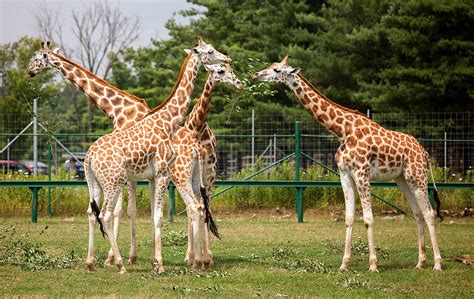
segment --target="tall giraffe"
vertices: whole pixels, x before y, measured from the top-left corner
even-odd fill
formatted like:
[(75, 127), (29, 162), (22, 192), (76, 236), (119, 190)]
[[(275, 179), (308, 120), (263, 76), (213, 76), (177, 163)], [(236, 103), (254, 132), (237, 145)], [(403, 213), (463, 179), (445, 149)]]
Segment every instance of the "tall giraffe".
[[(338, 139), (340, 146), (335, 156), (340, 174), (342, 187), (345, 199), (346, 235), (344, 256), (340, 269), (347, 270), (351, 255), (352, 233), (355, 210), (355, 189), (359, 193), (363, 212), (363, 218), (368, 234), (370, 272), (378, 272), (376, 255), (373, 234), (373, 217), (371, 203), (371, 179), (385, 181), (394, 179), (406, 198), (414, 214), (417, 226), (419, 254), (418, 261), (416, 268), (422, 268), (426, 261), (424, 234), (424, 223), (426, 223), (430, 234), (434, 255), (434, 270), (441, 270), (441, 256), (435, 231), (434, 220), (435, 213), (428, 200), (427, 172), (429, 165), (428, 152), (410, 135), (385, 129), (375, 122), (358, 112), (341, 106), (329, 100), (300, 74), (300, 69), (290, 67), (287, 56), (280, 62), (276, 62), (267, 68), (254, 74), (254, 79), (261, 81), (284, 83), (294, 92), (300, 102), (316, 121)], [(438, 201), (437, 214), (441, 218)]]
[[(51, 42), (47, 41), (46, 45), (43, 41), (40, 48), (31, 60), (28, 70), (29, 75), (33, 77), (40, 72), (51, 68), (55, 68), (67, 79), (77, 86), (104, 112), (111, 110), (109, 117), (114, 120), (114, 130), (126, 128), (143, 118), (144, 114), (144, 110), (147, 114), (150, 110), (145, 101), (142, 99), (132, 95), (109, 84), (83, 67), (58, 54), (58, 49), (52, 51), (49, 47)], [(131, 238), (129, 258), (129, 263), (133, 265), (136, 264), (137, 257), (136, 234), (136, 217), (137, 213), (136, 204), (136, 182), (128, 182), (129, 188), (129, 197), (127, 213), (130, 218), (131, 232)], [(230, 76), (235, 76), (230, 68), (224, 70), (216, 64), (209, 67), (209, 71), (214, 73), (213, 77), (216, 82), (230, 83)], [(120, 219), (122, 215), (122, 204), (123, 198), (121, 193), (114, 211), (114, 236), (118, 238)], [(96, 101), (101, 96), (86, 86), (87, 82), (83, 82), (85, 77), (89, 81), (98, 81), (106, 89), (102, 93), (102, 100)], [(104, 265), (112, 266), (114, 261), (113, 251), (111, 247)], [(110, 100), (107, 96), (112, 93), (106, 90), (111, 89), (116, 91), (118, 95), (114, 95)], [(122, 113), (125, 117), (126, 121), (117, 122)], [(115, 96), (120, 97), (124, 98), (123, 102), (115, 99)], [(123, 113), (122, 103), (127, 108), (126, 113)], [(188, 243), (188, 253), (192, 247), (192, 243)], [(193, 233), (190, 229), (188, 236)], [(207, 225), (205, 231), (207, 235)], [(130, 103), (136, 103), (132, 106)], [(134, 118), (128, 119), (129, 116)], [(188, 224), (188, 228), (192, 227)]]
[[(127, 128), (134, 124), (141, 119), (151, 110), (143, 99), (139, 98), (113, 86), (83, 67), (58, 53), (59, 49), (51, 50), (49, 41), (45, 44), (43, 41), (40, 48), (31, 59), (28, 69), (28, 73), (32, 78), (42, 71), (54, 68), (77, 87), (109, 117), (113, 122), (114, 130), (119, 130)], [(129, 263), (135, 264), (137, 259), (136, 240), (136, 217), (137, 213), (136, 206), (136, 182), (128, 182), (128, 204), (127, 213), (130, 218), (131, 224), (131, 240), (129, 256)], [(118, 236), (120, 219), (123, 213), (122, 207), (123, 195), (121, 191), (114, 213), (114, 236)], [(113, 261), (112, 248), (105, 263), (110, 265)]]
[[(163, 213), (163, 197), (171, 177), (171, 169), (175, 161), (176, 155), (171, 140), (186, 112), (189, 106), (195, 79), (201, 64), (209, 64), (230, 61), (228, 57), (214, 49), (212, 45), (206, 44), (202, 39), (198, 39), (198, 46), (191, 50), (187, 50), (188, 56), (184, 62), (177, 82), (168, 98), (161, 104), (148, 113), (142, 120), (123, 130), (119, 130), (103, 136), (91, 145), (86, 155), (85, 164), (85, 173), (89, 188), (90, 199), (89, 218), (89, 245), (87, 263), (90, 271), (94, 271), (93, 262), (93, 235), (94, 225), (97, 218), (101, 227), (108, 236), (113, 251), (114, 261), (121, 273), (126, 273), (112, 227), (112, 213), (115, 208), (120, 189), (127, 180), (149, 179), (152, 197), (151, 205), (153, 232), (153, 243), (152, 264), (157, 267), (159, 273), (164, 272), (161, 250), (161, 228)], [(202, 262), (200, 247), (201, 229), (204, 219), (203, 210), (205, 208), (192, 192), (185, 199), (193, 225), (195, 259), (192, 267), (197, 269)], [(104, 202), (101, 212), (98, 208), (102, 191), (104, 195)]]
[[(242, 89), (242, 83), (235, 75), (230, 65), (213, 64), (213, 65), (205, 66), (208, 71), (207, 79), (199, 100), (196, 103), (186, 120), (184, 126), (179, 129), (172, 139), (177, 156), (175, 164), (172, 170), (173, 176), (173, 181), (181, 195), (188, 193), (193, 191), (193, 181), (196, 180), (204, 184), (205, 190), (194, 190), (202, 193), (204, 202), (208, 200), (207, 196), (210, 192), (215, 178), (216, 168), (216, 141), (215, 136), (207, 123), (207, 117), (209, 109), (212, 91), (217, 84), (229, 84), (238, 89)], [(209, 268), (212, 258), (209, 239), (208, 226), (204, 225), (204, 236), (203, 249), (204, 255), (203, 262), (205, 268)], [(191, 220), (189, 218), (188, 225), (188, 247), (185, 260), (190, 264), (194, 262), (193, 229)], [(200, 173), (194, 173), (197, 169), (195, 163), (200, 163)]]

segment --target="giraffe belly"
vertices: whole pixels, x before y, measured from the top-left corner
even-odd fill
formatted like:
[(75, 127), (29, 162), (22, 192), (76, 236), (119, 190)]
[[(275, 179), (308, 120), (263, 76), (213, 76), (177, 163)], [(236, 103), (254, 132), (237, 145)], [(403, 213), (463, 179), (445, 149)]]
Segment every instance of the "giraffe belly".
[(149, 163), (147, 167), (142, 172), (138, 173), (135, 171), (131, 170), (127, 170), (128, 179), (132, 181), (139, 180), (148, 179), (152, 179), (154, 176), (154, 170), (153, 163)]
[(390, 168), (384, 167), (380, 167), (377, 161), (372, 161), (370, 171), (371, 175), (371, 179), (377, 181), (389, 181), (398, 177), (402, 174), (402, 167), (396, 167)]

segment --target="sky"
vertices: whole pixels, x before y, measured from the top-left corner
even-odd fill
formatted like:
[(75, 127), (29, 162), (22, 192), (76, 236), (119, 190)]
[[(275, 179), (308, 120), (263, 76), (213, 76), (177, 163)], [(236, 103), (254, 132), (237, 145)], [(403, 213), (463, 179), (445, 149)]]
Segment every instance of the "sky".
[[(0, 0), (0, 44), (16, 41), (21, 37), (25, 35), (36, 37), (40, 37), (35, 25), (35, 11), (44, 4), (48, 8), (60, 8), (64, 16), (64, 27), (70, 28), (72, 23), (72, 17), (71, 12), (74, 10), (80, 10), (92, 0)], [(172, 17), (174, 13), (180, 10), (192, 8), (193, 5), (183, 0), (108, 0), (112, 7), (119, 7), (123, 15), (132, 18), (139, 18), (141, 31), (139, 38), (134, 44), (134, 46), (146, 46), (150, 44), (150, 38), (161, 39), (168, 37), (167, 31), (164, 26), (166, 21)], [(68, 33), (65, 39), (65, 44), (72, 45), (76, 43), (75, 38), (71, 31), (67, 30)], [(176, 15), (177, 22), (183, 23), (184, 19)]]

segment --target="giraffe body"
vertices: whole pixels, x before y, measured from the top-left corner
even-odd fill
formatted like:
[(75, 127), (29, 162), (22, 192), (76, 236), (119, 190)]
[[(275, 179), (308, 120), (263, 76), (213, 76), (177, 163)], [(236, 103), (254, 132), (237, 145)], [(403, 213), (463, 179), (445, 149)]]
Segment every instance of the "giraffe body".
[[(104, 113), (113, 121), (114, 131), (127, 128), (143, 118), (151, 110), (144, 100), (132, 95), (109, 84), (101, 78), (69, 59), (57, 53), (57, 50), (51, 50), (48, 43), (42, 42), (41, 47), (33, 57), (28, 68), (29, 75), (33, 77), (43, 70), (55, 69), (73, 84), (77, 87)], [(136, 182), (128, 181), (128, 206), (127, 213), (131, 222), (131, 240), (129, 256), (129, 261), (132, 265), (136, 263), (137, 258), (136, 239)], [(120, 193), (114, 214), (114, 232), (116, 237), (118, 235), (120, 219), (123, 213), (122, 205), (123, 199), (123, 189)], [(109, 265), (113, 263), (113, 254), (111, 249), (107, 258), (104, 264)]]
[[(152, 263), (157, 265), (158, 272), (164, 271), (161, 253), (161, 229), (163, 210), (163, 197), (171, 177), (171, 169), (174, 162), (175, 154), (171, 139), (181, 122), (188, 107), (196, 76), (201, 63), (214, 63), (231, 60), (199, 39), (199, 46), (190, 50), (182, 69), (178, 80), (169, 98), (156, 108), (149, 112), (145, 118), (125, 130), (115, 131), (100, 138), (88, 150), (85, 163), (86, 173), (91, 199), (91, 208), (94, 203), (98, 206), (100, 199), (100, 193), (104, 192), (104, 203), (100, 215), (93, 216), (92, 209), (89, 210), (90, 233), (89, 238), (89, 248), (87, 262), (90, 271), (93, 271), (93, 225), (97, 216), (105, 222), (104, 227), (112, 247), (114, 261), (121, 273), (125, 272), (114, 233), (111, 229), (111, 217), (117, 203), (118, 190), (126, 180), (150, 179), (150, 187), (153, 229), (153, 246)], [(193, 221), (194, 245), (196, 252), (200, 253), (200, 237), (203, 220), (202, 206), (196, 197), (191, 194), (192, 205), (187, 209)], [(194, 263), (202, 262), (199, 255)]]
[(426, 261), (424, 237), (424, 224), (426, 223), (430, 234), (434, 255), (434, 270), (441, 270), (441, 258), (434, 225), (434, 219), (435, 213), (428, 201), (427, 170), (429, 163), (428, 154), (415, 138), (410, 135), (385, 129), (359, 112), (343, 107), (331, 101), (315, 88), (299, 73), (300, 69), (289, 67), (286, 56), (281, 62), (273, 63), (270, 67), (255, 74), (254, 78), (261, 81), (285, 83), (295, 94), (301, 103), (312, 116), (318, 122), (340, 141), (340, 145), (335, 156), (341, 178), (341, 183), (345, 198), (346, 220), (346, 238), (344, 256), (340, 270), (347, 270), (351, 255), (352, 233), (352, 228), (355, 216), (355, 192), (359, 193), (363, 214), (363, 219), (367, 229), (369, 249), (370, 272), (377, 272), (377, 261), (373, 236), (373, 216), (371, 204), (371, 179), (385, 181), (394, 179), (406, 198), (413, 212), (417, 224), (419, 256), (416, 268), (422, 268)]
[[(183, 198), (187, 197), (186, 193), (195, 192), (199, 198), (200, 188), (204, 184), (205, 192), (209, 194), (215, 179), (216, 145), (215, 137), (207, 123), (207, 117), (209, 109), (212, 92), (216, 84), (230, 84), (239, 89), (242, 87), (241, 81), (237, 79), (229, 65), (224, 66), (220, 65), (208, 66), (208, 75), (200, 98), (196, 103), (186, 120), (184, 126), (179, 129), (172, 139), (177, 156), (175, 163), (172, 169), (173, 180), (178, 190)], [(212, 254), (210, 250), (209, 231), (209, 226), (205, 224), (203, 245), (204, 257), (203, 262), (205, 268), (209, 268), (209, 266), (212, 261)], [(185, 260), (192, 265), (195, 256), (192, 237), (193, 237), (193, 229), (191, 219), (188, 219), (188, 247)], [(214, 233), (218, 236), (217, 232)]]

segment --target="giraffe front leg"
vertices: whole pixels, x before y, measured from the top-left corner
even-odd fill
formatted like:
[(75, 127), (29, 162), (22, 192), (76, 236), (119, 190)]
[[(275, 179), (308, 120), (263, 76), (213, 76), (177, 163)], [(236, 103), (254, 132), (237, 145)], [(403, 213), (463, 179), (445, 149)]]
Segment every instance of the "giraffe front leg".
[(131, 239), (129, 255), (128, 263), (134, 267), (137, 263), (137, 254), (136, 231), (136, 221), (137, 217), (136, 196), (136, 186), (137, 186), (136, 182), (128, 182), (129, 192), (128, 202), (127, 213), (130, 219), (130, 233)]
[(156, 179), (154, 200), (153, 209), (153, 226), (154, 230), (153, 243), (153, 255), (152, 264), (153, 270), (158, 273), (162, 273), (165, 271), (163, 266), (162, 251), (161, 233), (163, 218), (163, 213), (164, 199), (165, 193), (168, 187), (169, 179), (162, 177)]
[(369, 272), (378, 272), (377, 265), (377, 260), (374, 242), (373, 221), (373, 216), (371, 202), (371, 192), (370, 179), (369, 174), (370, 170), (365, 169), (361, 169), (356, 173), (356, 177), (355, 181), (361, 202), (361, 204), (363, 211), (363, 220), (365, 225), (367, 229), (368, 242), (369, 250)]
[(355, 210), (355, 197), (354, 186), (352, 178), (349, 172), (344, 171), (340, 171), (341, 175), (340, 178), (345, 200), (345, 216), (346, 234), (345, 241), (344, 254), (340, 270), (344, 271), (348, 271), (348, 266), (350, 262), (351, 257), (352, 237), (352, 233), (354, 220)]
[[(122, 204), (123, 206), (123, 190), (121, 190), (120, 194), (117, 201), (113, 214), (113, 229), (114, 235), (116, 239), (116, 242), (118, 242), (119, 227), (121, 219), (121, 217), (123, 213)], [(113, 266), (114, 264), (114, 257), (112, 248), (111, 247), (108, 253), (108, 256), (104, 263), (105, 266)]]

